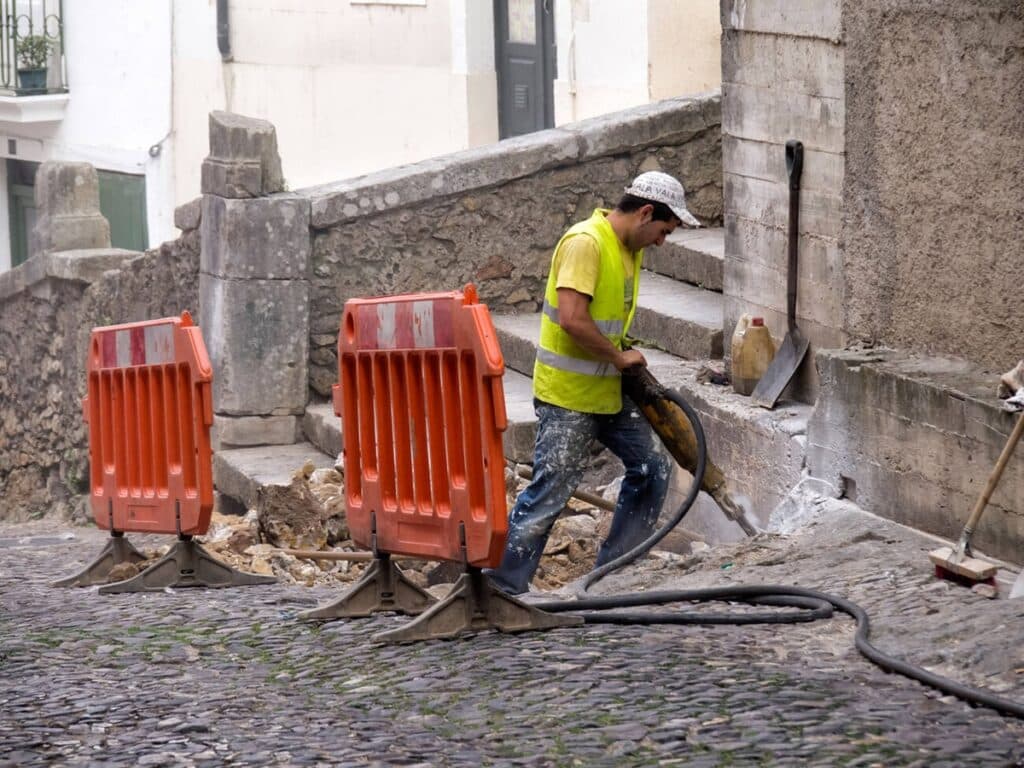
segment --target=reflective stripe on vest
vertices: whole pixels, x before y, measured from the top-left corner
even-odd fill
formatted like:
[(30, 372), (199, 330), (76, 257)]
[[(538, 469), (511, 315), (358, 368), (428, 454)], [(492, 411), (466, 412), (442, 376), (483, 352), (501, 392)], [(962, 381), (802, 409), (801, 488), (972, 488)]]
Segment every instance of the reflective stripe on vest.
[[(553, 269), (549, 273), (542, 312), (540, 342), (534, 366), (534, 394), (539, 400), (573, 410), (592, 413), (617, 413), (621, 408), (621, 375), (613, 364), (598, 360), (574, 341), (559, 325), (557, 277)], [(642, 250), (634, 255), (632, 303), (627, 314), (624, 297), (625, 277), (623, 272), (621, 246), (617, 237), (606, 217), (607, 211), (598, 208), (590, 218), (571, 227), (556, 246), (555, 255), (567, 237), (588, 236), (597, 244), (600, 257), (598, 280), (588, 306), (588, 312), (603, 335), (616, 347), (620, 346), (636, 311)]]
[[(605, 336), (616, 335), (622, 335), (624, 330), (624, 320), (620, 319), (614, 319), (612, 320), (593, 320), (599, 329)], [(555, 324), (559, 324), (559, 312), (557, 308), (552, 306), (545, 298), (542, 310), (545, 315)]]

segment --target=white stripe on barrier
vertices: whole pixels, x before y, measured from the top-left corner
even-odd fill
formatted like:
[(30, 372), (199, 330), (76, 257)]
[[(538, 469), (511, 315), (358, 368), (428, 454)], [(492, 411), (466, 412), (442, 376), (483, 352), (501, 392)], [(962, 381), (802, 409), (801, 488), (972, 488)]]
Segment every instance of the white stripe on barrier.
[(128, 367), (132, 365), (131, 344), (131, 329), (125, 329), (116, 331), (116, 337), (117, 367)]
[(432, 300), (413, 302), (413, 331), (414, 347), (418, 349), (435, 347), (434, 304)]
[(173, 326), (169, 324), (146, 326), (144, 331), (145, 349), (145, 364), (150, 365), (168, 364), (174, 362), (174, 343)]
[(396, 306), (393, 302), (376, 304), (377, 324), (377, 349), (394, 349), (396, 338), (396, 324), (395, 320)]

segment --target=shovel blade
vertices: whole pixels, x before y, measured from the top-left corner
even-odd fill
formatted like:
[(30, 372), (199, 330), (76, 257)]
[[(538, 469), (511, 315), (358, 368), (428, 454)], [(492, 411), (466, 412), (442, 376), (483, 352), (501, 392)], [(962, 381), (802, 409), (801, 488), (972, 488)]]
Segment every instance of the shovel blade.
[(787, 333), (779, 349), (752, 393), (751, 399), (754, 404), (769, 409), (774, 408), (776, 402), (799, 368), (808, 350), (809, 340), (800, 333), (799, 329), (795, 328)]

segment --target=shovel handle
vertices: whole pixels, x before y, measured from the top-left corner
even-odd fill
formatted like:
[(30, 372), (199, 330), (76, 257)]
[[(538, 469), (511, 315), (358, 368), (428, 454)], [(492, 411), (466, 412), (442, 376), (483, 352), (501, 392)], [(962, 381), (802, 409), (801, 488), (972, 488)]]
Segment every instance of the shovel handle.
[(790, 139), (786, 143), (785, 151), (787, 174), (790, 190), (798, 190), (800, 187), (800, 181), (802, 173), (803, 159), (804, 150), (802, 142), (794, 139)]
[(797, 140), (793, 139), (787, 141), (785, 148), (786, 165), (789, 188), (788, 256), (787, 275), (787, 331), (792, 334), (796, 328), (796, 311), (798, 276), (799, 209), (799, 193), (803, 162), (803, 143)]

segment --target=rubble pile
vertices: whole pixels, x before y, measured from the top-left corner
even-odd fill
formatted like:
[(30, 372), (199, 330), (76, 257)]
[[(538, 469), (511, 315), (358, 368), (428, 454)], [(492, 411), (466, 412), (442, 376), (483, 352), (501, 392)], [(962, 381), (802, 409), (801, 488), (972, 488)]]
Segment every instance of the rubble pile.
[[(281, 582), (317, 586), (347, 585), (359, 579), (367, 567), (366, 562), (297, 556), (287, 550), (326, 554), (366, 553), (350, 539), (345, 514), (344, 480), (337, 468), (316, 469), (309, 463), (296, 471), (288, 485), (263, 486), (257, 496), (256, 507), (243, 515), (227, 515), (214, 511), (208, 533), (198, 539), (213, 556), (242, 571), (277, 577)], [(607, 530), (611, 514), (572, 498), (563, 516), (555, 522), (533, 584), (537, 590), (555, 590), (591, 571), (599, 544)], [(398, 557), (394, 558), (412, 581), (441, 595), (458, 578), (460, 565)], [(139, 549), (148, 559), (142, 563), (122, 563), (111, 572), (108, 582), (130, 578), (169, 551), (169, 545), (154, 549)], [(506, 471), (506, 491), (508, 507), (527, 482)]]

